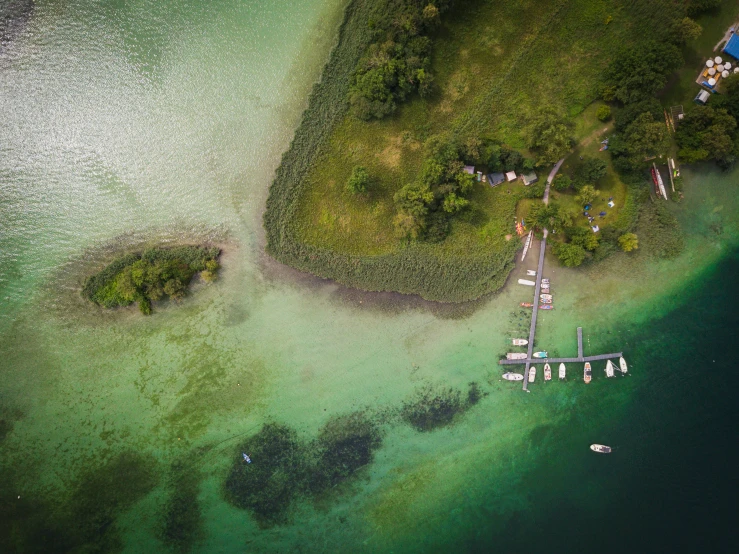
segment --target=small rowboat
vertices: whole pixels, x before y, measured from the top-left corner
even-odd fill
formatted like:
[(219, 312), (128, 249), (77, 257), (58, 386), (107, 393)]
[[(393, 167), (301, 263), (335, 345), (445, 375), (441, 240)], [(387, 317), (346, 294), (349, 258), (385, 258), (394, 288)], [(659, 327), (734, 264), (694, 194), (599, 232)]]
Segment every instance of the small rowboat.
[(584, 381), (586, 384), (591, 382), (591, 366), (589, 362), (586, 362), (584, 368)]
[(628, 367), (627, 369), (627, 364), (624, 358), (622, 357), (619, 358), (620, 369), (622, 373), (627, 373)]
[(526, 339), (521, 339), (515, 338), (513, 339), (512, 340), (512, 344), (516, 346), (524, 346), (528, 344), (528, 340)]
[(520, 305), (522, 307), (528, 308), (532, 308), (534, 305), (534, 304), (527, 302), (521, 302)]
[(546, 294), (540, 294), (540, 298), (543, 299), (552, 300), (552, 295), (550, 294)]
[(529, 382), (535, 382), (536, 370), (535, 366), (532, 366), (529, 371)]
[(536, 274), (537, 272), (533, 270), (527, 270), (526, 272), (528, 276), (536, 276)]
[(522, 285), (531, 286), (535, 286), (536, 283), (533, 281), (528, 280), (524, 279), (518, 279), (518, 283)]
[(540, 292), (544, 294), (549, 294), (551, 289), (542, 287), (540, 290)]
[(550, 304), (543, 304), (539, 306), (539, 309), (544, 310), (549, 310), (553, 309), (553, 306)]
[(507, 353), (505, 357), (509, 360), (519, 360), (526, 359), (527, 357), (527, 353)]
[(566, 376), (566, 367), (564, 363), (560, 363), (559, 368), (559, 378), (560, 380), (564, 380)]
[(548, 357), (548, 353), (545, 351), (539, 351), (541, 352), (536, 352), (531, 355), (535, 358), (546, 358)]
[(539, 301), (543, 304), (552, 304), (552, 299), (550, 298), (548, 299), (544, 298), (543, 298)]
[(551, 367), (547, 362), (544, 366), (544, 377), (545, 381), (550, 381), (552, 377)]
[(592, 444), (590, 447), (591, 450), (598, 453), (610, 453), (612, 452), (612, 448), (608, 446), (597, 444)]
[(524, 375), (517, 373), (506, 373), (502, 375), (503, 379), (511, 381), (520, 381), (524, 379)]

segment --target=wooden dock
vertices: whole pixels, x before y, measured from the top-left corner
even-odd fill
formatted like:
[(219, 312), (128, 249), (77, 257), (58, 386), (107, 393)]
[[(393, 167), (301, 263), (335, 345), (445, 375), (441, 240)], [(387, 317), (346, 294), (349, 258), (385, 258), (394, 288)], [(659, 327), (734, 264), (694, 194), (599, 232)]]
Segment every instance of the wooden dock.
[(534, 358), (514, 360), (500, 360), (500, 365), (507, 365), (524, 364), (528, 367), (533, 363), (580, 363), (619, 358), (623, 356), (623, 352), (616, 352), (618, 353), (613, 353), (590, 356), (570, 358)]
[[(528, 344), (527, 360), (532, 358), (538, 313), (539, 305), (539, 296), (540, 292), (546, 246), (546, 241), (548, 233), (544, 228), (544, 235), (540, 245), (540, 249), (538, 266), (532, 316)], [(528, 391), (529, 370), (531, 361), (527, 361), (525, 365), (525, 370), (523, 384), (523, 390)]]

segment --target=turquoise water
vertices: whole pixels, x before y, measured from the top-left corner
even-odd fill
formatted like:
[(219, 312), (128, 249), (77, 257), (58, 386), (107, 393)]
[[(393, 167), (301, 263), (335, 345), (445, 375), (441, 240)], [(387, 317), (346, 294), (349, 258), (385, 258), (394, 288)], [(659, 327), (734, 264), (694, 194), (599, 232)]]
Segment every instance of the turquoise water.
[[(534, 383), (530, 395), (501, 380), (497, 359), (509, 350), (508, 339), (527, 334), (526, 314), (516, 308), (529, 291), (512, 284), (491, 297), (466, 306), (440, 306), (398, 296), (361, 293), (298, 274), (269, 260), (263, 253), (261, 214), (269, 182), (332, 42), (342, 9), (339, 2), (161, 2), (99, 3), (80, 0), (72, 3), (40, 2), (0, 55), (0, 195), (0, 546), (3, 551), (175, 551), (214, 552), (498, 550), (502, 551), (589, 550), (593, 540), (607, 538), (614, 550), (659, 551), (674, 520), (693, 522), (670, 537), (698, 543), (706, 536), (722, 536), (727, 488), (716, 481), (729, 472), (715, 445), (731, 431), (733, 381), (725, 360), (706, 367), (704, 354), (722, 349), (737, 327), (727, 292), (736, 269), (738, 172), (686, 171), (686, 201), (674, 208), (686, 232), (686, 252), (676, 260), (656, 262), (641, 255), (619, 255), (594, 269), (574, 271), (548, 265), (558, 309), (541, 315), (537, 346), (563, 356), (575, 353), (575, 326), (584, 326), (587, 351), (624, 350), (631, 365), (631, 376), (607, 381), (597, 366), (593, 383), (586, 388), (572, 367), (568, 382)], [(215, 242), (224, 248), (222, 279), (211, 287), (200, 284), (182, 305), (161, 305), (149, 319), (132, 310), (102, 312), (84, 303), (77, 294), (83, 278), (122, 248), (195, 239)], [(244, 492), (228, 485), (245, 449), (253, 456)], [(611, 457), (594, 457), (586, 447), (594, 441), (617, 446)]]

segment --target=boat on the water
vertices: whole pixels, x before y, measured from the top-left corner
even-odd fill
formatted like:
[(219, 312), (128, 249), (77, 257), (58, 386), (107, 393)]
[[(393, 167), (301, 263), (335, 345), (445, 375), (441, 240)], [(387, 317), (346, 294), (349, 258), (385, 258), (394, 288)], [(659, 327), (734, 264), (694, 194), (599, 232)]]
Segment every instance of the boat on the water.
[(520, 305), (522, 307), (529, 308), (531, 308), (535, 305), (529, 302), (521, 302)]
[(615, 373), (615, 367), (611, 361), (612, 360), (607, 360), (605, 371), (607, 377), (614, 377)]
[(544, 294), (540, 294), (540, 298), (544, 300), (549, 299), (547, 300), (552, 300), (552, 295), (547, 293), (542, 293)]
[(524, 375), (517, 373), (509, 373), (502, 374), (502, 378), (506, 380), (513, 381), (520, 381), (524, 379)]
[(251, 463), (251, 459), (250, 458), (246, 453), (242, 453), (243, 458), (246, 463), (249, 464)]
[(518, 283), (522, 285), (531, 286), (535, 286), (536, 283), (533, 281), (528, 280), (524, 279), (518, 279)]
[(539, 309), (544, 310), (549, 310), (553, 309), (553, 306), (550, 304), (543, 304), (539, 306)]
[(552, 299), (550, 298), (541, 298), (540, 301), (543, 304), (552, 304)]
[(536, 276), (537, 272), (534, 270), (527, 270), (527, 272), (526, 272), (528, 276)]
[(517, 360), (526, 359), (527, 357), (527, 353), (507, 353), (505, 357), (509, 360)]
[(528, 344), (528, 340), (527, 339), (523, 339), (515, 338), (513, 339), (512, 340), (512, 344), (516, 346), (524, 346)]
[(624, 357), (620, 357), (619, 361), (621, 373), (627, 373), (628, 368), (625, 360)]
[(595, 452), (602, 453), (610, 453), (612, 452), (612, 448), (608, 446), (597, 444), (592, 444), (591, 446), (590, 444), (590, 449)]
[(584, 366), (584, 381), (586, 384), (591, 382), (591, 366), (589, 362), (586, 362)]
[(540, 351), (532, 354), (533, 357), (536, 358), (546, 358), (548, 357), (548, 353), (545, 351)]
[(559, 366), (559, 378), (560, 380), (564, 380), (566, 376), (566, 367), (564, 363), (560, 363)]
[(529, 382), (535, 382), (536, 370), (535, 366), (531, 366), (530, 370), (529, 371)]
[(544, 366), (544, 377), (545, 381), (550, 381), (552, 377), (551, 367), (547, 362)]

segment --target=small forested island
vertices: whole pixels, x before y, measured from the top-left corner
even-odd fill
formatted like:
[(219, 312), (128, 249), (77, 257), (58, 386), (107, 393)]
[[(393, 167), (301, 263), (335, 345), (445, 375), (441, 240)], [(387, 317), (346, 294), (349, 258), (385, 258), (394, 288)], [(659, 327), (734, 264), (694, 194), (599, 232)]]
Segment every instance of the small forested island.
[(222, 250), (216, 247), (196, 246), (180, 246), (168, 248), (149, 248), (140, 253), (128, 253), (115, 259), (98, 273), (89, 277), (83, 286), (82, 295), (89, 300), (105, 308), (111, 308), (130, 305), (137, 301), (140, 311), (147, 316), (152, 312), (152, 303), (161, 300), (166, 296), (177, 301), (182, 299), (185, 295), (194, 275), (198, 273), (204, 281), (209, 282), (216, 280), (219, 267), (218, 259)]
[[(336, 45), (271, 186), (264, 218), (268, 253), (283, 263), (360, 289), (418, 294), (429, 300), (456, 302), (471, 300), (502, 286), (522, 245), (515, 233), (519, 222), (538, 233), (547, 227), (553, 252), (565, 266), (597, 263), (619, 250), (643, 256), (671, 257), (682, 251), (682, 233), (667, 203), (681, 200), (681, 182), (676, 162), (714, 161), (725, 168), (733, 164), (737, 153), (736, 119), (739, 115), (739, 74), (726, 75), (711, 107), (691, 104), (698, 89), (694, 74), (736, 15), (734, 2), (719, 0), (634, 0), (629, 3), (549, 0), (527, 3), (469, 0), (350, 0)], [(548, 206), (541, 202), (548, 174), (559, 160), (565, 160), (551, 184)], [(651, 180), (660, 165), (670, 193), (655, 191)], [(677, 122), (671, 114), (672, 106), (681, 108)]]

